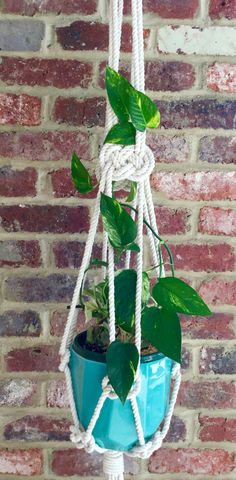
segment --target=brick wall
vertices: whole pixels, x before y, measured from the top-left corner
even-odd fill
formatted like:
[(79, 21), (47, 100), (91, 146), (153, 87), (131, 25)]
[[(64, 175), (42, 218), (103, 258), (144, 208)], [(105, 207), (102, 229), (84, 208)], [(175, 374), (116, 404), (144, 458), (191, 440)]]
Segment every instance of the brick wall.
[[(107, 1), (90, 0), (2, 0), (1, 4), (0, 33), (1, 60), (0, 65), (0, 152), (1, 228), (0, 235), (1, 301), (0, 327), (1, 343), (1, 369), (0, 478), (26, 478), (57, 480), (65, 476), (76, 478), (101, 476), (101, 457), (74, 450), (69, 442), (70, 416), (63, 378), (58, 372), (58, 347), (66, 316), (66, 305), (70, 300), (87, 233), (93, 199), (82, 199), (75, 193), (70, 180), (70, 156), (74, 148), (92, 172), (95, 166), (104, 120), (105, 103), (103, 73), (107, 55), (108, 34)], [(236, 139), (234, 135), (236, 103), (236, 0), (144, 0), (145, 26), (146, 79), (148, 92), (159, 103), (162, 116), (162, 128), (148, 139), (157, 160), (152, 182), (160, 232), (169, 240), (175, 255), (178, 274), (192, 283), (211, 305), (214, 313), (211, 318), (182, 318), (185, 341), (183, 360), (183, 381), (174, 418), (164, 448), (153, 455), (150, 461), (141, 463), (135, 460), (125, 462), (127, 473), (143, 480), (154, 478), (180, 480), (235, 479), (233, 445), (236, 438), (236, 391), (235, 387), (236, 359), (234, 351), (235, 329), (236, 279), (234, 275), (234, 236), (236, 232), (236, 214), (232, 204), (236, 194)], [(127, 0), (122, 43), (122, 69), (129, 71), (130, 47), (130, 6)]]

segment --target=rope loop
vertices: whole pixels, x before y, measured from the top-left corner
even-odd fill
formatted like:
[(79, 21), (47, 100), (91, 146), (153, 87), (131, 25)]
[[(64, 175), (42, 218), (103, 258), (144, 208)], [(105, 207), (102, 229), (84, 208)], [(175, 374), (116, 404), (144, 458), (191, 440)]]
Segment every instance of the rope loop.
[(106, 169), (112, 172), (112, 180), (117, 181), (130, 180), (139, 182), (149, 177), (153, 170), (155, 165), (155, 159), (152, 151), (145, 143), (137, 154), (135, 146), (124, 146), (107, 144), (102, 147), (100, 155), (100, 169), (102, 173)]

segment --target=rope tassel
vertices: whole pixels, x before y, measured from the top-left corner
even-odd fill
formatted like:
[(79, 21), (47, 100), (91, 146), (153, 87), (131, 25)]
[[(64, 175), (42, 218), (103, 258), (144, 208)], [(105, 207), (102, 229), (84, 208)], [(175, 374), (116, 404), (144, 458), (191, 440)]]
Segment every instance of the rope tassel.
[(106, 480), (123, 480), (124, 478), (124, 461), (123, 454), (119, 452), (112, 451), (108, 451), (104, 454), (103, 459), (103, 469), (105, 476)]

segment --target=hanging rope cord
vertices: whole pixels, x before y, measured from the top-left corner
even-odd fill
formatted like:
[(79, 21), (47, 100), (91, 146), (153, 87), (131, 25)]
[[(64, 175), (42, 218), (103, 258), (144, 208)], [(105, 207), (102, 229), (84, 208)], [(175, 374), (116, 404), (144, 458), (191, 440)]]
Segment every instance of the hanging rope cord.
[[(60, 352), (61, 358), (60, 370), (65, 372), (67, 388), (74, 425), (71, 429), (71, 440), (76, 444), (77, 448), (84, 448), (89, 452), (96, 451), (104, 454), (104, 471), (111, 480), (123, 480), (123, 457), (121, 453), (99, 447), (95, 442), (93, 435), (93, 431), (105, 401), (108, 398), (114, 400), (118, 398), (110, 385), (107, 375), (102, 382), (102, 392), (86, 432), (81, 430), (74, 399), (69, 363), (70, 357), (70, 350), (76, 330), (77, 312), (76, 307), (86, 269), (89, 264), (98, 224), (100, 212), (100, 196), (102, 191), (111, 196), (112, 192), (112, 181), (119, 181), (130, 180), (138, 182), (137, 203), (138, 214), (137, 219), (137, 242), (141, 251), (137, 254), (137, 277), (135, 323), (135, 344), (140, 354), (141, 351), (141, 307), (143, 251), (143, 219), (147, 221), (156, 232), (158, 232), (149, 179), (155, 163), (153, 153), (146, 144), (146, 133), (136, 132), (136, 146), (121, 147), (123, 146), (107, 144), (102, 147), (99, 159), (101, 175), (99, 189), (91, 222), (83, 258), (72, 300), (67, 322), (61, 344)], [(160, 447), (168, 431), (177, 397), (181, 379), (179, 364), (174, 364), (172, 369), (173, 387), (162, 430), (155, 433), (151, 440), (145, 443), (142, 425), (136, 398), (140, 388), (140, 364), (138, 367), (135, 382), (127, 398), (131, 403), (139, 444), (125, 454), (126, 455), (143, 458), (148, 458), (154, 451)], [(131, 79), (134, 86), (144, 93), (144, 56), (143, 33), (143, 15), (142, 0), (132, 0), (133, 43)], [(118, 72), (119, 66), (122, 24), (123, 16), (123, 0), (110, 0), (109, 58), (109, 66)], [(108, 261), (108, 268), (104, 270), (104, 276), (108, 276), (109, 288), (109, 332), (110, 342), (115, 341), (114, 260), (114, 251), (108, 241), (106, 231), (103, 235), (103, 259)], [(159, 260), (159, 242), (148, 230), (148, 236), (153, 264), (158, 266)], [(106, 133), (117, 121), (115, 116), (108, 102), (106, 117)], [(129, 269), (130, 261), (130, 252), (127, 252), (125, 266)], [(159, 267), (157, 267), (157, 275), (159, 275)], [(165, 271), (162, 267), (162, 276)]]

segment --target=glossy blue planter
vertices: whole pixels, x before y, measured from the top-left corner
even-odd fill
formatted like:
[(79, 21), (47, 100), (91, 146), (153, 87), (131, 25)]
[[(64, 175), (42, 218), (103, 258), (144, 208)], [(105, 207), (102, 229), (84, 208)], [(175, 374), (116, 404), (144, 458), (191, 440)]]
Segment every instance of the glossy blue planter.
[[(141, 388), (137, 398), (145, 439), (148, 440), (155, 432), (161, 423), (164, 417), (169, 399), (171, 377), (172, 361), (168, 358), (161, 354), (156, 353), (148, 356), (142, 357), (141, 366)], [(82, 348), (86, 336), (85, 332), (77, 336), (71, 349), (70, 366), (73, 389), (78, 416), (83, 427), (87, 428), (102, 391), (101, 384), (103, 379), (106, 374), (106, 362), (105, 355), (91, 352)], [(123, 451), (131, 449), (138, 441), (130, 401), (126, 401), (123, 406), (119, 399), (113, 400), (107, 399), (104, 404), (100, 416), (94, 429), (93, 434), (97, 444), (101, 447), (108, 449)]]

